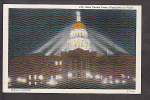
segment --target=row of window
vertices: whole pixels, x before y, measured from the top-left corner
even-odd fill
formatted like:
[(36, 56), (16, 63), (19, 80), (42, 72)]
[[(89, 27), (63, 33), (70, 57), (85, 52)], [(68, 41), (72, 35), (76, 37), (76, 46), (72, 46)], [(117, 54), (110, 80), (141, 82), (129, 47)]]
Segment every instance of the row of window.
[(62, 65), (62, 61), (55, 61), (55, 65)]
[(75, 36), (87, 37), (87, 33), (72, 33), (74, 34), (70, 34), (70, 38), (77, 37)]
[(87, 44), (83, 43), (71, 43), (70, 42), (69, 47), (87, 47)]
[(69, 47), (87, 47), (87, 41), (83, 40), (74, 40), (74, 41), (69, 43)]
[[(41, 80), (43, 80), (43, 75), (39, 75), (38, 79), (39, 78)], [(37, 79), (37, 75), (35, 75), (33, 76), (35, 80)], [(29, 80), (31, 80), (31, 76), (33, 75), (29, 75)]]
[(87, 44), (87, 41), (85, 40), (73, 40), (75, 41), (71, 41), (71, 44), (77, 43), (81, 43), (82, 45), (82, 43)]

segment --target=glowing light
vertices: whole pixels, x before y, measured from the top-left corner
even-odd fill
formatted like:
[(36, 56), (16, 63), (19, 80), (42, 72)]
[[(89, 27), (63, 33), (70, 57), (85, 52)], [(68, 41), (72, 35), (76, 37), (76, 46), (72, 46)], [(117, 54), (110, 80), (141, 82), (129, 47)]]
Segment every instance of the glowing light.
[(124, 53), (129, 53), (127, 52), (122, 48), (117, 45), (113, 42), (103, 35), (100, 34), (92, 29), (93, 30), (87, 30), (91, 33), (91, 32), (95, 34), (91, 34), (92, 35), (97, 38), (104, 42), (105, 43), (106, 43), (113, 47), (117, 50)]
[(56, 41), (63, 35), (61, 34), (59, 34), (57, 35), (51, 39), (45, 44), (37, 50), (33, 53), (35, 53), (44, 51), (46, 49)]
[(111, 74), (109, 78), (112, 79), (112, 78)]
[(115, 83), (119, 83), (120, 82), (117, 78), (115, 81)]
[(36, 80), (36, 75), (34, 75), (34, 79)]
[(31, 80), (31, 75), (29, 75), (29, 80)]
[(90, 75), (90, 78), (93, 78), (93, 75)]
[(17, 81), (20, 82), (23, 80), (21, 78), (17, 78)]
[(29, 85), (31, 85), (31, 82), (29, 82)]
[(35, 82), (35, 85), (37, 85), (37, 82)]
[(62, 61), (60, 61), (59, 64), (62, 65)]
[(53, 78), (52, 76), (51, 78), (47, 83), (47, 84), (52, 85), (53, 85), (53, 86), (57, 84), (57, 83)]
[(56, 75), (56, 79), (62, 79), (62, 76), (60, 75)]
[(131, 76), (128, 76), (128, 80), (130, 77)]
[(78, 11), (76, 12), (77, 16), (77, 22), (80, 21), (81, 21), (80, 12)]
[(53, 76), (51, 76), (51, 79), (53, 79)]
[(96, 80), (97, 79), (100, 79), (101, 78), (100, 75), (96, 74), (98, 75), (95, 75)]
[(11, 81), (11, 78), (9, 76), (8, 78), (8, 83), (12, 82)]
[(67, 34), (64, 34), (62, 38), (58, 41), (57, 42), (52, 48), (47, 51), (45, 55), (49, 56), (47, 55), (49, 55), (59, 48), (61, 48), (59, 47), (63, 44), (62, 40), (63, 41), (65, 42), (67, 39)]
[(26, 83), (26, 79), (24, 78), (19, 78), (21, 77), (17, 78), (18, 83), (19, 82)]
[(127, 82), (125, 81), (124, 79), (122, 82), (123, 84)]
[(21, 82), (26, 83), (26, 79), (24, 77), (21, 81)]
[(122, 77), (125, 78), (125, 76), (126, 75), (122, 74)]
[(113, 81), (112, 80), (108, 81), (111, 83), (109, 84), (113, 84)]
[(101, 79), (103, 79), (103, 76), (101, 74)]
[(107, 79), (104, 79), (103, 82), (103, 84), (106, 84), (107, 83)]
[(68, 78), (72, 78), (73, 75), (70, 71), (68, 74)]
[(39, 79), (42, 80), (43, 80), (43, 75), (39, 75)]
[(113, 52), (111, 51), (105, 46), (99, 42), (92, 36), (88, 35), (91, 37), (91, 42), (92, 40), (94, 44), (95, 44), (102, 49), (107, 52), (108, 55), (113, 55)]
[(86, 78), (92, 78), (93, 77), (90, 72), (86, 72)]
[(58, 61), (55, 61), (55, 65), (58, 65)]

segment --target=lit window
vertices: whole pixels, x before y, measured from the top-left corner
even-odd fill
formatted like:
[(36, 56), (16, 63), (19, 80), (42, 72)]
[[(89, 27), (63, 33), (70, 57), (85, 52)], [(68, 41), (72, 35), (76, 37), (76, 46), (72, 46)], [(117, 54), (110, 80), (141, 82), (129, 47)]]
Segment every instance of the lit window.
[(37, 82), (35, 82), (35, 85), (37, 85)]
[(31, 80), (31, 75), (29, 75), (29, 80)]
[(121, 82), (117, 79), (114, 81), (117, 83)]
[(24, 77), (22, 80), (23, 83), (26, 83), (26, 79)]
[(68, 74), (68, 78), (72, 78), (73, 75), (70, 71)]
[(39, 75), (39, 79), (42, 80), (43, 80), (43, 75)]
[(62, 61), (60, 61), (59, 64), (62, 65)]
[(31, 85), (31, 82), (29, 82), (29, 85)]
[(58, 65), (58, 61), (55, 61), (55, 65)]
[(36, 80), (36, 75), (34, 75), (34, 79)]
[(62, 76), (60, 75), (56, 75), (56, 79), (59, 79), (57, 80), (62, 79)]

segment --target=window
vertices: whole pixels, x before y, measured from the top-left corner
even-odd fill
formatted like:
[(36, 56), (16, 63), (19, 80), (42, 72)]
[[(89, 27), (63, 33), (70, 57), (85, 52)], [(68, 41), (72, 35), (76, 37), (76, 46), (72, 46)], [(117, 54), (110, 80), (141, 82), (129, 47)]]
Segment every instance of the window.
[(36, 80), (36, 75), (34, 75), (34, 79)]
[(62, 61), (60, 61), (59, 64), (62, 65)]
[(58, 65), (58, 61), (55, 61), (55, 65)]
[(29, 75), (29, 80), (31, 80), (31, 75)]

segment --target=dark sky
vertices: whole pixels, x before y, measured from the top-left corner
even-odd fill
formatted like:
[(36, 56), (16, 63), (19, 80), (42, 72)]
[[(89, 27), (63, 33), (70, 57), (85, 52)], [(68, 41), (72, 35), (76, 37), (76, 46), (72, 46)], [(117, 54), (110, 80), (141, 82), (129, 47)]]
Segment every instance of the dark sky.
[(62, 9), (13, 9), (9, 9), (9, 58), (27, 54), (31, 53), (35, 50), (42, 46), (44, 44), (50, 39), (65, 28), (67, 25), (71, 25), (76, 22), (76, 11), (80, 11), (81, 13), (81, 19), (85, 26), (88, 32), (88, 28), (92, 28), (98, 32), (104, 35), (121, 47), (131, 54), (135, 56), (136, 44), (136, 11), (134, 10), (98, 10), (94, 9), (90, 10)]

